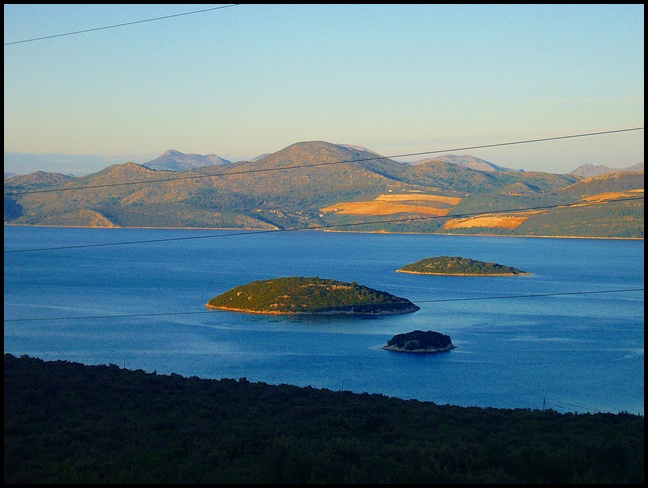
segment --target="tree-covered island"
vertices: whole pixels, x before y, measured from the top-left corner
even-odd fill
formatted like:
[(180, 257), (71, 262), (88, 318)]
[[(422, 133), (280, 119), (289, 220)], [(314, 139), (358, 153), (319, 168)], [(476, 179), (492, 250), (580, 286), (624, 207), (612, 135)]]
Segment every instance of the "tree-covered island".
[(342, 314), (365, 315), (390, 315), (416, 312), (420, 308), (408, 300), (352, 282), (349, 283), (315, 277), (281, 277), (268, 280), (258, 280), (232, 289), (211, 299), (206, 305), (208, 308), (232, 311), (266, 314)]
[(436, 353), (448, 351), (456, 347), (452, 342), (450, 336), (433, 331), (426, 331), (417, 330), (406, 333), (398, 334), (388, 341), (387, 345), (382, 348), (387, 350), (403, 352), (424, 353)]
[(531, 273), (509, 266), (502, 265), (497, 263), (479, 261), (468, 258), (443, 256), (424, 258), (414, 263), (408, 264), (397, 270), (398, 272), (418, 274), (453, 275), (476, 276), (506, 276), (529, 275)]

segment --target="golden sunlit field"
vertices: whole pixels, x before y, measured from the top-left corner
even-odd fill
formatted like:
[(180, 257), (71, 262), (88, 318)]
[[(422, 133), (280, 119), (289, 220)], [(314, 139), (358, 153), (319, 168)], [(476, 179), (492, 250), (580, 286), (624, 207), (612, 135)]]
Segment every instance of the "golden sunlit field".
[[(450, 197), (437, 195), (423, 194), (384, 194), (371, 201), (351, 202), (338, 203), (321, 209), (322, 213), (336, 212), (334, 213), (349, 215), (388, 215), (400, 213), (420, 213), (431, 215), (446, 216), (453, 207), (446, 207), (446, 205), (456, 206), (462, 199), (457, 197)], [(444, 208), (440, 208), (434, 204), (442, 203)]]

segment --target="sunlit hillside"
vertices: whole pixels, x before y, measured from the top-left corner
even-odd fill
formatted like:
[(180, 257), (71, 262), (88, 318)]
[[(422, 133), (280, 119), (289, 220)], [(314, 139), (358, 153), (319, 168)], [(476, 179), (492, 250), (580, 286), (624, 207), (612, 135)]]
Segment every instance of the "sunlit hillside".
[(362, 148), (315, 141), (297, 143), (253, 161), (209, 165), (182, 172), (155, 170), (133, 163), (114, 165), (96, 173), (79, 178), (38, 172), (5, 180), (5, 223), (26, 225), (266, 229), (315, 228), (342, 231), (452, 233), (511, 235), (643, 238), (643, 172), (610, 173), (590, 178), (538, 172), (504, 171), (481, 171), (447, 161), (429, 160), (415, 165), (394, 161)]

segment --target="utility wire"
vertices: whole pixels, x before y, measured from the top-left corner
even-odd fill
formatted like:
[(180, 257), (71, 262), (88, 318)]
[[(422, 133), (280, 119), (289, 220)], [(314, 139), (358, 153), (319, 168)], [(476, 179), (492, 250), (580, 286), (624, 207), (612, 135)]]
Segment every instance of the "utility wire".
[(104, 315), (86, 316), (73, 316), (67, 317), (45, 318), (34, 318), (12, 319), (4, 319), (5, 322), (43, 321), (54, 320), (65, 320), (88, 319), (126, 318), (139, 317), (169, 316), (178, 315), (189, 315), (213, 313), (213, 311), (196, 311), (192, 312), (171, 312), (159, 313), (137, 314)]
[(546, 405), (553, 405), (562, 409), (569, 410), (569, 407), (573, 407), (577, 410), (588, 410), (592, 412), (601, 412), (600, 409), (585, 405), (581, 403), (577, 402), (571, 403), (560, 400), (556, 400), (555, 402), (546, 401)]
[(173, 178), (154, 179), (143, 181), (115, 183), (68, 188), (64, 188), (18, 192), (11, 192), (5, 193), (5, 196), (14, 196), (18, 195), (57, 192), (132, 185), (145, 184), (201, 178), (222, 177), (232, 175), (237, 175), (316, 167), (368, 161), (382, 159), (389, 159), (433, 154), (505, 146), (574, 138), (642, 130), (645, 129), (642, 127), (631, 128), (579, 134), (535, 139), (500, 143), (485, 145), (461, 147), (456, 148), (385, 156), (378, 156), (359, 159), (337, 161), (278, 167), (276, 168), (262, 168), (211, 174), (192, 175)]
[[(160, 182), (238, 174), (255, 173), (330, 165), (402, 157), (408, 157), (455, 151), (487, 148), (547, 141), (639, 130), (644, 130), (640, 128), (633, 128), (572, 135), (494, 144), (464, 147), (460, 148), (367, 158), (354, 160), (329, 162), (290, 166), (275, 168), (256, 169), (218, 174), (202, 175), (124, 183), (49, 190), (9, 193), (5, 195), (15, 195), (86, 189)], [(188, 15), (221, 9), (239, 5), (239, 4), (228, 5), (160, 17), (118, 24), (72, 32), (4, 43), (5, 46), (85, 33)], [(427, 300), (420, 300), (421, 303), (482, 300), (556, 296), (643, 291), (643, 287), (634, 289), (594, 291), (502, 296)], [(144, 314), (133, 314), (73, 317), (18, 319), (4, 319), (5, 322), (40, 321), (111, 318), (144, 317), (182, 315), (213, 313), (212, 311), (202, 311), (198, 312), (175, 312)], [(251, 234), (247, 232), (239, 233), (164, 239), (73, 246), (37, 249), (5, 251), (4, 253), (103, 246), (202, 238), (221, 237), (227, 235)], [(435, 216), (377, 221), (372, 222), (311, 227), (310, 229), (323, 229), (329, 227), (341, 227), (345, 225), (360, 225), (415, 220), (420, 220), (442, 217)], [(552, 206), (510, 210), (501, 210), (496, 213), (513, 212), (570, 206), (572, 205), (555, 205)], [(452, 215), (453, 219), (484, 214), (481, 212), (473, 214)], [(295, 228), (282, 231), (305, 230), (309, 228), (299, 229)], [(269, 231), (261, 231), (253, 233), (264, 233)], [(615, 200), (633, 200), (637, 198)]]
[[(497, 210), (489, 212), (480, 212), (439, 216), (413, 217), (341, 224), (320, 225), (301, 228), (281, 229), (276, 229), (261, 231), (243, 231), (234, 233), (203, 236), (192, 236), (176, 238), (153, 239), (140, 241), (132, 241), (42, 248), (9, 250), (4, 250), (5, 254), (9, 253), (26, 252), (109, 246), (195, 239), (255, 234), (281, 231), (283, 232), (299, 230), (319, 230), (349, 226), (370, 225), (384, 223), (404, 222), (418, 220), (429, 220), (439, 218), (465, 218), (478, 215), (497, 213), (518, 212), (575, 206), (583, 203), (574, 203), (570, 204), (559, 204), (547, 206)], [(596, 135), (639, 130), (643, 130), (643, 127), (572, 135), (495, 144), (406, 154), (390, 156), (379, 156), (361, 159), (317, 163), (276, 168), (267, 168), (225, 173), (193, 176), (117, 184), (111, 184), (82, 187), (35, 191), (28, 192), (4, 193), (7, 196), (29, 193), (38, 193), (58, 191), (65, 191), (103, 187), (179, 180), (183, 179), (198, 178), (283, 170), (374, 160), (463, 150), (487, 147), (501, 146)], [(603, 200), (595, 203), (608, 203), (643, 199), (643, 196), (605, 201)]]
[[(321, 230), (333, 228), (403, 222), (438, 219), (443, 218), (462, 218), (503, 213), (515, 213), (536, 210), (543, 210), (576, 206), (582, 206), (583, 202), (570, 203), (512, 209), (485, 211), (460, 214), (449, 214), (441, 216), (421, 216), (379, 220), (364, 222), (342, 223), (283, 229), (276, 229), (252, 231), (242, 231), (224, 234), (218, 234), (142, 240), (138, 241), (127, 241), (107, 243), (87, 244), (42, 248), (4, 250), (4, 254), (13, 253), (58, 250), (138, 244), (186, 240), (202, 239), (243, 235), (253, 235), (277, 232), (286, 232), (308, 230)], [(643, 200), (645, 196), (638, 196), (608, 200), (598, 200), (591, 205), (639, 200)], [(179, 231), (188, 229), (175, 229)]]
[(605, 290), (601, 291), (591, 291), (571, 292), (553, 293), (539, 294), (517, 295), (483, 297), (462, 298), (446, 299), (424, 300), (417, 300), (417, 303), (448, 302), (453, 301), (473, 301), (480, 300), (503, 299), (520, 298), (543, 297), (554, 296), (577, 295), (624, 292), (640, 291), (644, 291), (644, 288), (635, 288), (633, 289)]
[[(207, 314), (216, 312), (213, 309), (207, 311), (177, 312), (134, 314), (106, 315), (57, 317), (40, 318), (4, 319), (4, 322), (46, 321), (59, 320), (98, 319), (121, 318), (146, 317), (163, 316), (186, 315)], [(644, 288), (634, 288), (630, 289), (605, 290), (593, 291), (571, 292), (557, 293), (518, 295), (487, 297), (481, 297), (450, 299), (422, 300), (417, 300), (417, 303), (448, 302), (455, 301), (469, 301), (499, 299), (511, 299), (556, 296), (594, 294), (627, 292), (644, 291)]]
[(4, 43), (4, 46), (35, 41), (48, 39), (91, 32), (101, 30), (119, 27), (136, 24), (155, 21), (159, 20), (188, 15), (221, 9), (240, 5), (238, 4), (232, 4), (223, 6), (176, 14), (155, 18), (129, 22), (120, 24), (116, 24), (107, 26), (66, 33), (40, 37), (23, 40)]

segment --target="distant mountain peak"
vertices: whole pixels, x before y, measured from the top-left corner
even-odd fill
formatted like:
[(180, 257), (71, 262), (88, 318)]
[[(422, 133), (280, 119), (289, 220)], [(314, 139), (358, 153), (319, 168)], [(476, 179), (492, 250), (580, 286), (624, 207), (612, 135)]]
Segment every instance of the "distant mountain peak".
[(438, 161), (455, 164), (475, 170), (489, 172), (502, 172), (521, 171), (500, 166), (476, 157), (467, 155), (460, 155), (448, 154), (424, 159), (412, 164), (418, 164), (427, 163), (433, 161)]
[(586, 163), (573, 170), (570, 174), (580, 176), (585, 178), (590, 177), (603, 175), (608, 173), (621, 172), (635, 172), (644, 170), (644, 164), (640, 163), (626, 168), (612, 168), (605, 165), (594, 165)]
[(300, 161), (302, 164), (322, 162), (340, 162), (365, 161), (380, 156), (373, 152), (365, 149), (342, 144), (337, 144), (319, 140), (313, 141), (304, 141), (296, 143), (269, 155), (262, 160), (271, 165), (282, 164), (286, 160), (291, 160)]
[(229, 161), (213, 154), (206, 155), (192, 154), (186, 154), (174, 149), (168, 149), (159, 157), (141, 165), (152, 170), (165, 171), (178, 171), (176, 172), (190, 171), (196, 168), (201, 167), (212, 166), (231, 163)]

